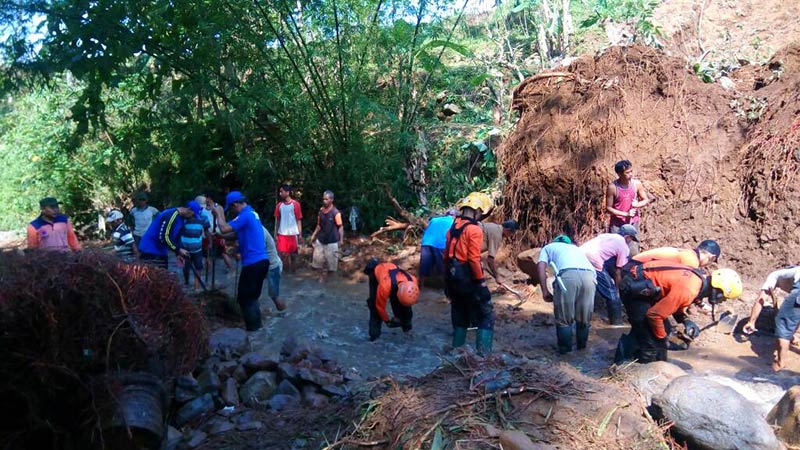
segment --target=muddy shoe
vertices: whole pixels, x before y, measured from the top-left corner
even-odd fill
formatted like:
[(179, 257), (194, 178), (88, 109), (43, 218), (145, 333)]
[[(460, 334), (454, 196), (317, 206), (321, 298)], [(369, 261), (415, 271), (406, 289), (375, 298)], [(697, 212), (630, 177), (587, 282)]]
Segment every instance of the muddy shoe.
[(275, 306), (278, 311), (284, 311), (286, 308), (286, 303), (282, 299), (276, 298), (272, 298), (272, 300)]

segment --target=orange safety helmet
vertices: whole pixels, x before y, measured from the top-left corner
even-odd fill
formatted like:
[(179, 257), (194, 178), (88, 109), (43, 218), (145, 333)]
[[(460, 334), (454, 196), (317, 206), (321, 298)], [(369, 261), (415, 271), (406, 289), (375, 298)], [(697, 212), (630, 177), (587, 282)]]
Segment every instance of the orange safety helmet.
[(419, 288), (416, 282), (412, 281), (403, 281), (398, 283), (397, 294), (398, 301), (403, 305), (409, 307), (417, 303), (419, 295)]

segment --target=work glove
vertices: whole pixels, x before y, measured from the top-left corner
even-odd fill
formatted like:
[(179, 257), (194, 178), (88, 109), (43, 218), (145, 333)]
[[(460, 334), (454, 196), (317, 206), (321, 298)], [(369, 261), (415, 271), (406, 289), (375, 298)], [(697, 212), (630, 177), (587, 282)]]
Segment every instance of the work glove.
[(478, 296), (481, 303), (490, 302), (491, 300), (491, 294), (487, 286), (483, 285), (479, 287), (479, 292)]
[(700, 328), (696, 323), (689, 319), (685, 319), (683, 323), (684, 327), (684, 334), (689, 338), (693, 340), (700, 334)]

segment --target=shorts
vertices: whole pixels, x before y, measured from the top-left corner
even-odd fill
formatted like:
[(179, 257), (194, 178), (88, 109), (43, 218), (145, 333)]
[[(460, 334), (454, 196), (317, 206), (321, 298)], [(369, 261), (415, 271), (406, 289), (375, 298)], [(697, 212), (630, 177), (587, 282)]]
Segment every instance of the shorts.
[(296, 235), (284, 235), (278, 234), (276, 244), (277, 251), (280, 253), (284, 253), (293, 254), (298, 253), (298, 247), (297, 240), (298, 240)]
[(338, 267), (339, 252), (338, 243), (327, 244), (323, 244), (316, 240), (313, 245), (312, 267), (315, 269), (321, 269), (326, 268), (330, 272), (335, 272)]
[(428, 277), (434, 275), (439, 275), (443, 274), (443, 250), (427, 245), (421, 246), (420, 254), (419, 271), (420, 277)]
[(775, 318), (775, 334), (780, 339), (791, 340), (796, 330), (800, 324), (800, 308), (795, 304), (800, 294), (800, 283), (796, 283), (792, 291), (783, 301)]
[(270, 298), (275, 299), (279, 298), (280, 291), (281, 269), (280, 267), (276, 267), (269, 270), (267, 275), (268, 287), (268, 294)]

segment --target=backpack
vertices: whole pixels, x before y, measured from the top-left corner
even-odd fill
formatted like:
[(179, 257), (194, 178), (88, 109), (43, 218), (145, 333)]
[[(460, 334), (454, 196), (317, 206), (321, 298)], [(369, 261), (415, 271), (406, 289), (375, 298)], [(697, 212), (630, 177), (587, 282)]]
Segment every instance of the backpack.
[(471, 225), (478, 226), (477, 221), (470, 220), (459, 228), (456, 227), (455, 220), (450, 229), (450, 237), (446, 245), (445, 252), (447, 256), (444, 266), (444, 280), (448, 293), (458, 296), (466, 296), (474, 292), (472, 272), (468, 262), (458, 261), (455, 257), (455, 251), (450, 252), (454, 247), (466, 228)]
[[(687, 268), (683, 267), (667, 266), (644, 268), (644, 264), (632, 259), (623, 269), (623, 275), (618, 288), (621, 296), (627, 299), (643, 301), (656, 302), (661, 296), (661, 288), (657, 286), (649, 279), (644, 276), (644, 271), (686, 270)], [(705, 280), (703, 273), (698, 269), (688, 268), (697, 276), (703, 281)]]

